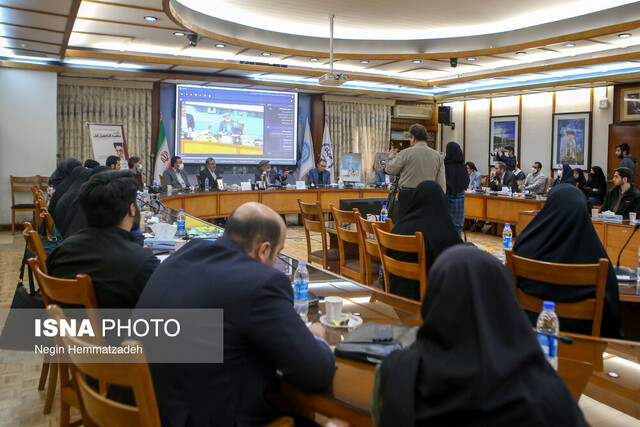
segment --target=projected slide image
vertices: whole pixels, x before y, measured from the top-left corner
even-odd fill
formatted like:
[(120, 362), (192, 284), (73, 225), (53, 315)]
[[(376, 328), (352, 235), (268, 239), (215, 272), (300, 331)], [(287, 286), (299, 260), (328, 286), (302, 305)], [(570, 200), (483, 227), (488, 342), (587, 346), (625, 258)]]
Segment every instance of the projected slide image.
[(188, 154), (203, 154), (262, 155), (264, 151), (264, 107), (260, 105), (251, 105), (209, 102), (185, 102), (181, 104), (180, 137), (182, 152)]

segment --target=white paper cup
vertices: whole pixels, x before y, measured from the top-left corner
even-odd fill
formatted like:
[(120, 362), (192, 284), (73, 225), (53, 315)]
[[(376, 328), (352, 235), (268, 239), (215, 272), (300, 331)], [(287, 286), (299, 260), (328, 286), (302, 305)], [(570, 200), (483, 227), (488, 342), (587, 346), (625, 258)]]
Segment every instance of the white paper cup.
[(591, 209), (592, 219), (597, 219), (598, 217), (598, 209)]
[(637, 213), (635, 212), (630, 212), (629, 214), (629, 218), (630, 222), (634, 222), (636, 221)]
[(175, 239), (174, 241), (175, 247), (175, 251), (177, 251), (183, 247), (186, 243), (186, 240), (180, 239)]
[(340, 321), (341, 319), (343, 303), (343, 298), (335, 296), (329, 296), (325, 298), (325, 304), (327, 320), (330, 322), (336, 321)]
[(171, 193), (173, 189), (172, 185), (167, 185), (167, 193)]

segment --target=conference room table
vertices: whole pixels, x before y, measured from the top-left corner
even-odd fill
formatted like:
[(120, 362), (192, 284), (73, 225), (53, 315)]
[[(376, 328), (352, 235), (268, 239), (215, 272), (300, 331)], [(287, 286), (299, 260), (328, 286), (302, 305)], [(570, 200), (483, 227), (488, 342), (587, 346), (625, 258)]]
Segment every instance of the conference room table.
[[(560, 342), (558, 352), (559, 359), (558, 372), (577, 399), (583, 394), (601, 403), (640, 420), (640, 342), (605, 339), (565, 333), (573, 339), (571, 344)], [(287, 413), (293, 413), (313, 419), (316, 414), (341, 419), (353, 426), (372, 426), (370, 410), (376, 364), (337, 357), (335, 376), (331, 386), (321, 392), (306, 392), (296, 389), (282, 379), (268, 394), (268, 399)], [(359, 284), (312, 264), (307, 263), (310, 276), (309, 290), (319, 297), (318, 305), (309, 309), (308, 319), (318, 322), (318, 314), (325, 314), (324, 298), (328, 296), (344, 297), (343, 312), (362, 318), (364, 322), (374, 322), (415, 326), (421, 326), (420, 303), (386, 293), (380, 289)], [(188, 214), (186, 224), (188, 233), (192, 237), (215, 239), (221, 235), (223, 229)], [(355, 329), (331, 327), (323, 324), (324, 338), (333, 348)], [(288, 276), (293, 284), (293, 276), (299, 260), (282, 253), (274, 266)], [(157, 216), (164, 222), (173, 222), (177, 213), (174, 209), (163, 207)]]

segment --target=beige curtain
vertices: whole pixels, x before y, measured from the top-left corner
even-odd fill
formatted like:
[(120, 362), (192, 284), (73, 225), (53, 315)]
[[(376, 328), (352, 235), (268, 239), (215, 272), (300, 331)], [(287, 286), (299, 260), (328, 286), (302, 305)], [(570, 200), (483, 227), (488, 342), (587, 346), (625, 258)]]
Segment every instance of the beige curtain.
[(151, 148), (151, 90), (147, 89), (120, 87), (110, 87), (64, 84), (58, 84), (58, 145), (61, 159), (73, 157), (83, 161), (94, 157), (87, 123), (123, 124), (129, 156), (137, 156), (141, 158), (145, 172), (150, 178), (152, 169)]
[(360, 182), (375, 182), (375, 171), (372, 167), (376, 153), (388, 151), (390, 137), (391, 105), (347, 102), (325, 101), (325, 113), (327, 117), (334, 157), (334, 163), (338, 169), (341, 162), (342, 153), (352, 152), (361, 154), (361, 167), (363, 175)]

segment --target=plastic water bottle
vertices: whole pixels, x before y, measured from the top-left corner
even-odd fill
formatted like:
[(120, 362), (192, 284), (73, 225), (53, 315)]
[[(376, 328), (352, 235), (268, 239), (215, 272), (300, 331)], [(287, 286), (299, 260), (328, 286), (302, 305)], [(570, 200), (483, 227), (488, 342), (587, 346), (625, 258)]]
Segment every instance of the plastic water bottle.
[(503, 243), (503, 250), (512, 249), (512, 229), (511, 231), (510, 223), (506, 223), (504, 227), (502, 235)]
[(524, 183), (522, 185), (522, 196), (524, 197), (526, 193), (526, 189)]
[(186, 218), (186, 214), (184, 213), (184, 209), (180, 209), (177, 218), (177, 228), (176, 237), (181, 238), (187, 237), (186, 236), (186, 230), (185, 226)]
[(209, 179), (208, 176), (205, 180), (205, 191), (209, 191), (210, 187)]
[(157, 192), (158, 187), (157, 183), (157, 179), (154, 179), (153, 181), (152, 188)]
[(301, 318), (306, 322), (308, 311), (308, 294), (309, 274), (305, 262), (299, 262), (298, 267), (294, 275), (294, 308)]
[(559, 329), (559, 320), (555, 312), (555, 303), (550, 301), (544, 301), (543, 306), (543, 310), (538, 317), (537, 322), (538, 340), (541, 346), (547, 360), (556, 371), (558, 367), (557, 348)]
[(387, 207), (386, 205), (383, 205), (381, 210), (380, 213), (380, 220), (381, 222), (385, 222), (388, 216), (388, 212)]
[(338, 188), (340, 189), (344, 189), (344, 183), (340, 177), (338, 183)]

